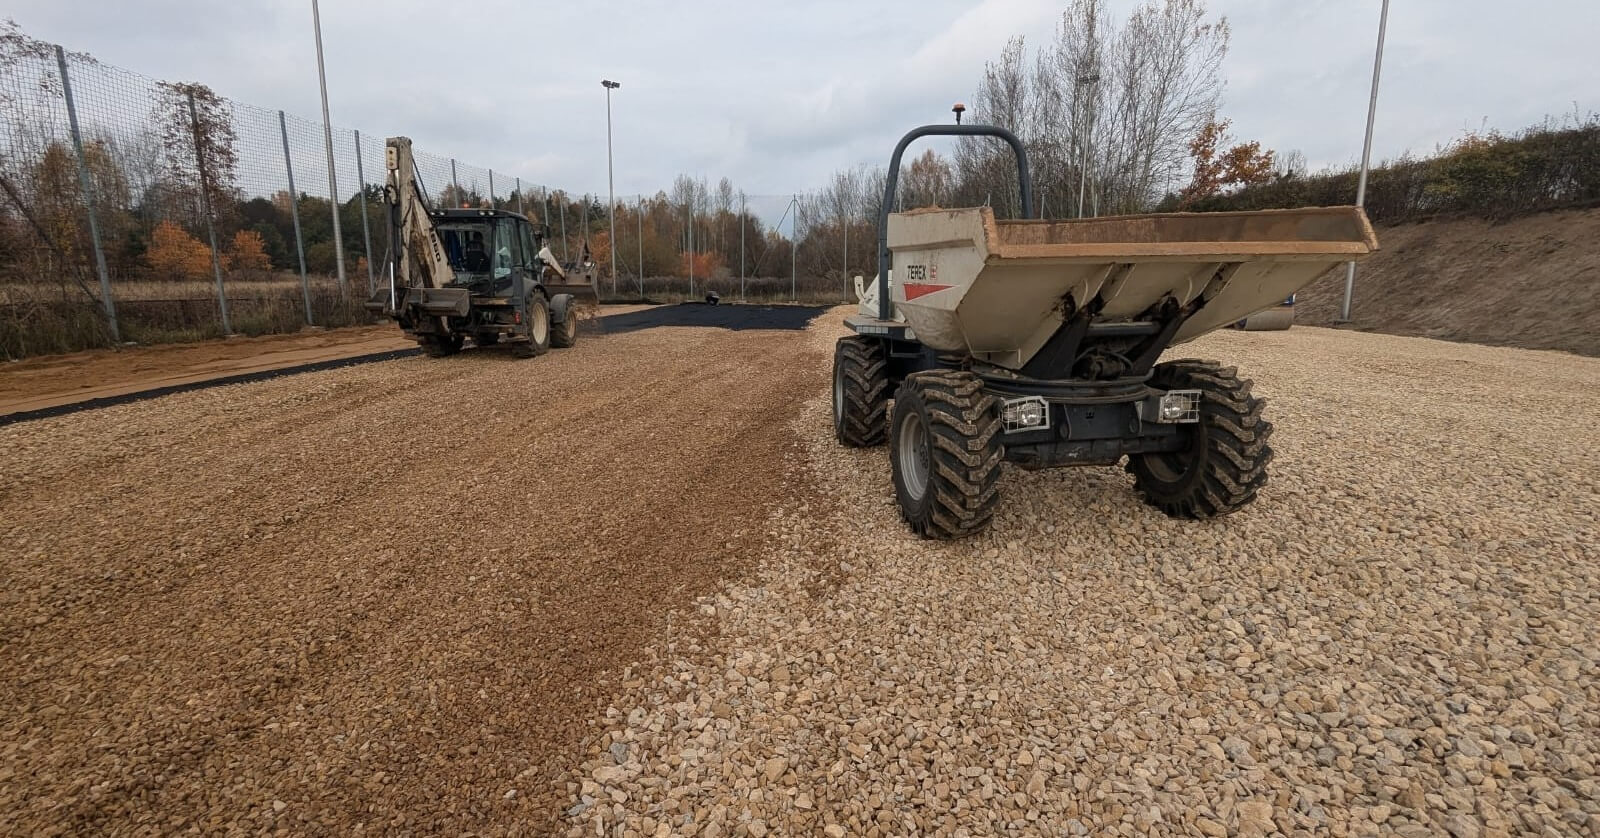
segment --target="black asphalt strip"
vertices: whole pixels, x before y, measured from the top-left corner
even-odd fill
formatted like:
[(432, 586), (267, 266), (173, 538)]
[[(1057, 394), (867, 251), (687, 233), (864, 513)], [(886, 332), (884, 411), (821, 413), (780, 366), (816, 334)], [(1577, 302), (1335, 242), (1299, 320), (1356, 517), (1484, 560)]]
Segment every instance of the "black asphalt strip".
[[(798, 330), (806, 328), (826, 308), (811, 306), (710, 305), (698, 303), (654, 307), (639, 312), (603, 316), (598, 320), (604, 333), (621, 333), (668, 326), (687, 326), (721, 328), (733, 330), (762, 329)], [(288, 375), (320, 371), (420, 355), (420, 349), (409, 348), (317, 362), (156, 388), (39, 409), (0, 415), (0, 426), (97, 409), (201, 389), (267, 380)]]

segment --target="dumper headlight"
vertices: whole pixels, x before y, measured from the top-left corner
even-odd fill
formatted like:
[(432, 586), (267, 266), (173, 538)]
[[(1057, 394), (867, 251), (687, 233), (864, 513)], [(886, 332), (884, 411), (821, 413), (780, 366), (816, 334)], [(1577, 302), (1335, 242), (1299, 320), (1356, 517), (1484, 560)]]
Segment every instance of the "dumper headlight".
[(1049, 428), (1049, 412), (1047, 403), (1043, 398), (1034, 396), (1020, 398), (1003, 401), (1002, 418), (1005, 432)]
[(1199, 408), (1201, 395), (1199, 390), (1174, 390), (1161, 395), (1159, 399), (1157, 421), (1164, 423), (1193, 423), (1199, 421)]

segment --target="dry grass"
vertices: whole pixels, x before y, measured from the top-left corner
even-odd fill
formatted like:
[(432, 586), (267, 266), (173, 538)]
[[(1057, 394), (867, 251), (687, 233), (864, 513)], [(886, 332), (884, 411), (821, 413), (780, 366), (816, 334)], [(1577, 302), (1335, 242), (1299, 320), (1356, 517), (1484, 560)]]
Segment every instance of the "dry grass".
[[(0, 283), (0, 356), (11, 360), (111, 346), (98, 299), (89, 299), (74, 283)], [(137, 280), (113, 282), (112, 292), (123, 340), (142, 344), (177, 343), (221, 337), (225, 335), (213, 283), (196, 281), (175, 282)], [(225, 282), (232, 332), (251, 336), (295, 332), (305, 325), (306, 300), (298, 276), (282, 274), (231, 278)], [(315, 276), (308, 281), (313, 321), (317, 326), (345, 326), (371, 321), (361, 304), (365, 296), (365, 277), (352, 277), (349, 297), (342, 295), (335, 279)]]

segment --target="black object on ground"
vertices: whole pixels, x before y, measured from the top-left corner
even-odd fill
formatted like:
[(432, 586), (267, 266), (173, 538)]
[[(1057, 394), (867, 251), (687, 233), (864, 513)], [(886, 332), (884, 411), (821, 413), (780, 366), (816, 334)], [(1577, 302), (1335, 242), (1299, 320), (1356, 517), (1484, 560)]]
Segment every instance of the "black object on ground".
[(802, 330), (827, 309), (821, 306), (775, 305), (710, 305), (703, 303), (684, 303), (676, 305), (656, 307), (636, 312), (600, 317), (599, 322), (604, 333), (620, 333), (667, 326), (707, 327), (734, 330), (760, 329), (779, 330)]
[(33, 410), (0, 415), (0, 426), (24, 421), (54, 417), (86, 410), (108, 407), (200, 389), (267, 380), (285, 375), (321, 371), (418, 355), (420, 349), (408, 348), (235, 375), (98, 398)]
[[(597, 319), (603, 332), (620, 333), (664, 326), (693, 326), (723, 328), (733, 330), (758, 329), (803, 330), (826, 308), (817, 306), (727, 306), (687, 303), (673, 306), (661, 306), (633, 313), (603, 316)], [(30, 420), (47, 418), (212, 387), (266, 380), (286, 375), (319, 371), (419, 355), (421, 350), (408, 348), (235, 375), (111, 396), (34, 410), (0, 415), (0, 426)]]

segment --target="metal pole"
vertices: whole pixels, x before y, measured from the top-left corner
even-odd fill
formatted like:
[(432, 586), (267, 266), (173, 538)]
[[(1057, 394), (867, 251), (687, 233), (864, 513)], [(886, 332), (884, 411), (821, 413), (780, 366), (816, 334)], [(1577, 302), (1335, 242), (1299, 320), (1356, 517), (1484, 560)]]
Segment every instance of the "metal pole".
[(319, 10), (317, 0), (312, 0), (319, 81), (321, 96), (323, 123), (328, 169), (333, 236), (336, 260), (336, 271), (341, 294), (348, 299), (348, 292), (342, 236), (338, 192), (324, 63)]
[(232, 334), (228, 307), (209, 197), (209, 185), (201, 145), (201, 136), (194, 96), (191, 90), (186, 97), (193, 131), (196, 163), (200, 182), (200, 204), (207, 230), (214, 276), (223, 330), (224, 335)]
[(515, 191), (517, 202), (517, 210), (518, 214), (525, 215), (524, 208), (524, 203), (520, 181), (520, 177), (515, 177)]
[(69, 121), (71, 135), (77, 156), (79, 185), (84, 198), (95, 264), (102, 295), (102, 304), (113, 343), (121, 343), (120, 330), (110, 285), (108, 272), (99, 232), (92, 183), (83, 151), (82, 141), (63, 48), (58, 45), (55, 49)]
[(568, 248), (566, 222), (566, 205), (564, 201), (558, 201), (561, 212), (562, 248), (562, 257), (563, 261), (568, 261)]
[(793, 216), (791, 220), (791, 231), (793, 242), (791, 249), (791, 300), (797, 300), (797, 254), (799, 245), (798, 226), (798, 198), (797, 194), (792, 197)]
[[(1389, 0), (1383, 0), (1375, 56), (1361, 167), (1358, 182), (1356, 205), (1363, 208), (1369, 166), (1383, 52)], [(1339, 322), (1344, 323), (1350, 321), (1356, 265), (1353, 260), (1347, 263), (1345, 289)]]
[(307, 325), (314, 325), (301, 227), (298, 216), (299, 195), (295, 187), (286, 124), (285, 112), (279, 110), (280, 129), (284, 152), (284, 158), (289, 189), (290, 210), (295, 238)]
[(740, 229), (740, 298), (745, 300), (746, 294), (746, 247), (745, 243), (746, 213), (746, 197), (741, 190), (740, 219), (739, 217)]
[(462, 203), (463, 196), (459, 184), (456, 161), (454, 158), (451, 158), (451, 175), (452, 185), (454, 189), (454, 200), (450, 202), (451, 206), (447, 208), (458, 208)]
[(638, 218), (639, 237), (638, 244), (639, 267), (638, 278), (639, 293), (642, 302), (644, 296), (643, 275), (643, 256), (644, 214), (645, 202), (641, 196), (639, 203)]
[(689, 202), (687, 236), (687, 246), (688, 250), (687, 259), (688, 265), (689, 297), (694, 297), (694, 285), (693, 262), (694, 258), (693, 231), (694, 218), (693, 201), (692, 196)]
[[(1084, 217), (1085, 196), (1088, 188), (1087, 177), (1090, 155), (1090, 145), (1094, 115), (1094, 110), (1091, 101), (1086, 108), (1086, 127), (1080, 143), (1080, 188), (1078, 198), (1078, 206), (1077, 217)], [(1099, 79), (1099, 75), (1088, 77), (1087, 83), (1091, 92)]]
[(361, 212), (364, 253), (367, 263), (367, 270), (369, 277), (369, 297), (376, 293), (375, 275), (371, 257), (371, 249), (370, 230), (368, 218), (368, 204), (361, 151), (359, 130), (354, 132), (355, 154), (358, 178), (361, 184), (359, 195)]
[(849, 230), (848, 213), (846, 212), (842, 220), (843, 234), (843, 243), (842, 266), (843, 282), (845, 290), (845, 295), (844, 299), (848, 300), (849, 296), (850, 283), (848, 267), (848, 259), (849, 255), (848, 244), (848, 234)]
[(610, 233), (611, 269), (613, 289), (613, 295), (617, 293), (615, 211), (616, 205), (614, 191), (614, 172), (612, 159), (612, 135), (611, 92), (615, 83), (606, 82), (608, 161), (608, 192), (609, 196), (608, 213), (610, 220)]
[(492, 168), (488, 170), (488, 180), (490, 203), (490, 209), (497, 209), (494, 186), (494, 177)]

